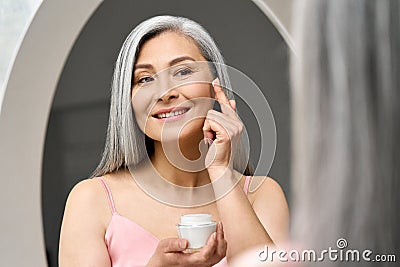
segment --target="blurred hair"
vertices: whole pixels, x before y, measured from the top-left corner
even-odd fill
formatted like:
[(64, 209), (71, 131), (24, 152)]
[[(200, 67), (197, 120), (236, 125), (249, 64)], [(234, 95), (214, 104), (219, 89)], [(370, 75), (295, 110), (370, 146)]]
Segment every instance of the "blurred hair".
[[(140, 48), (146, 41), (164, 32), (169, 31), (181, 33), (190, 38), (196, 43), (204, 57), (207, 61), (218, 64), (212, 64), (212, 71), (219, 78), (220, 82), (223, 87), (228, 99), (234, 99), (233, 93), (225, 88), (231, 88), (230, 82), (223, 58), (217, 46), (214, 41), (204, 28), (197, 23), (186, 18), (169, 16), (157, 16), (142, 22), (129, 34), (122, 46), (115, 67), (111, 89), (111, 99), (109, 119), (105, 148), (100, 163), (92, 174), (92, 177), (104, 175), (125, 167), (130, 166), (134, 167), (140, 162), (147, 157), (147, 153), (152, 153), (153, 145), (153, 141), (147, 137), (140, 129), (135, 119), (131, 102), (132, 76), (137, 55)], [(246, 150), (241, 141), (236, 156), (234, 159), (234, 168), (237, 170), (245, 170), (245, 174), (252, 174), (251, 168), (248, 164), (248, 160), (246, 156)]]
[[(294, 27), (297, 58), (292, 57), (291, 65), (293, 121), (293, 171), (292, 176), (293, 200), (293, 216), (292, 233), (295, 239), (309, 248), (326, 249), (330, 246), (336, 249), (336, 241), (340, 238), (345, 238), (348, 242), (348, 248), (371, 249), (376, 253), (394, 253), (399, 247), (399, 210), (400, 96), (400, 19), (400, 2), (396, 0), (308, 0), (297, 2), (294, 8), (295, 12)], [(336, 266), (345, 264), (339, 261), (326, 264)]]

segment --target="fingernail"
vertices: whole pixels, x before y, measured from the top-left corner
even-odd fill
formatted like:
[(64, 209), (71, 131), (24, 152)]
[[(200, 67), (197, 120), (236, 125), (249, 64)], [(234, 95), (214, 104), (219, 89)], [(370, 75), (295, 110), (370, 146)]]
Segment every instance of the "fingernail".
[(220, 228), (223, 232), (223, 225), (221, 220), (220, 224)]
[(217, 78), (213, 80), (212, 83), (212, 84), (214, 88), (217, 83), (219, 86), (219, 78)]
[(213, 235), (213, 239), (216, 240), (216, 232), (214, 232)]
[(179, 242), (179, 246), (183, 249), (187, 248), (186, 247), (186, 240), (180, 240)]
[(204, 144), (207, 144), (207, 138), (204, 138)]

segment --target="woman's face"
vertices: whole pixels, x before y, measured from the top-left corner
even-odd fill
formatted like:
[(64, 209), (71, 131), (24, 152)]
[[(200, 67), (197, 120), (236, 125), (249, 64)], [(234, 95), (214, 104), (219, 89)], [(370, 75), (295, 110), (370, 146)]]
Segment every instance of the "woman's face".
[(140, 49), (137, 58), (134, 68), (132, 88), (132, 103), (136, 119), (141, 130), (149, 137), (154, 140), (161, 141), (177, 140), (181, 138), (193, 137), (197, 133), (202, 133), (203, 123), (208, 110), (212, 109), (214, 94), (211, 82), (213, 78), (208, 64), (193, 40), (182, 34), (174, 32), (165, 32), (145, 42)]

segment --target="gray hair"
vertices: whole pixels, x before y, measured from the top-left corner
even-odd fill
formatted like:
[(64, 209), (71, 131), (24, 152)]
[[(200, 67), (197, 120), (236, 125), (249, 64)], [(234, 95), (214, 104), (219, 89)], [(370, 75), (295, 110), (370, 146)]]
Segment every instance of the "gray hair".
[[(105, 147), (102, 158), (96, 170), (92, 173), (92, 177), (99, 176), (116, 171), (122, 167), (131, 166), (135, 166), (146, 157), (147, 152), (145, 143), (148, 144), (147, 138), (140, 129), (134, 117), (131, 101), (131, 94), (132, 86), (131, 81), (134, 70), (134, 66), (139, 49), (143, 43), (163, 32), (168, 31), (172, 31), (181, 33), (193, 39), (199, 48), (203, 56), (210, 62), (215, 62), (213, 71), (220, 81), (229, 99), (234, 99), (233, 93), (225, 88), (231, 88), (230, 82), (223, 58), (217, 46), (214, 41), (204, 28), (197, 23), (186, 18), (170, 16), (158, 16), (149, 19), (139, 24), (128, 36), (122, 46), (115, 67), (111, 89), (111, 100), (109, 120)], [(240, 170), (245, 170), (247, 164), (245, 148), (240, 144), (234, 162), (234, 168)]]
[[(297, 16), (294, 21), (295, 36), (298, 58), (293, 57), (291, 62), (293, 107), (293, 171), (292, 175), (293, 201), (293, 237), (313, 248), (322, 248), (335, 247), (339, 238), (346, 238), (350, 248), (370, 249), (383, 253), (394, 253), (394, 249), (399, 247), (399, 208), (400, 170), (399, 166), (400, 142), (400, 93), (400, 3), (396, 0), (365, 1), (361, 0), (312, 0), (300, 1), (295, 7)], [(340, 261), (329, 263), (333, 266), (343, 265)]]

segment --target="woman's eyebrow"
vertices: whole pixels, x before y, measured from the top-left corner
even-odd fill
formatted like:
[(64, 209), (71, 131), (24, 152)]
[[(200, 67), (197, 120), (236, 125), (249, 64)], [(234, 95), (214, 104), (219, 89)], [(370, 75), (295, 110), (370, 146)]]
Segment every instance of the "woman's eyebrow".
[(145, 69), (153, 69), (153, 66), (150, 64), (139, 64), (134, 66), (135, 70), (138, 69), (142, 68)]
[[(189, 56), (181, 56), (174, 59), (169, 62), (169, 66), (172, 66), (183, 61), (189, 60), (192, 61), (196, 61), (195, 59)], [(154, 69), (154, 67), (150, 64), (146, 64), (146, 63), (144, 64), (138, 64), (134, 66), (135, 70), (140, 69)]]
[(188, 60), (192, 61), (196, 61), (196, 60), (189, 56), (180, 56), (182, 57), (178, 57), (174, 59), (169, 62), (169, 66), (172, 66), (180, 62)]

